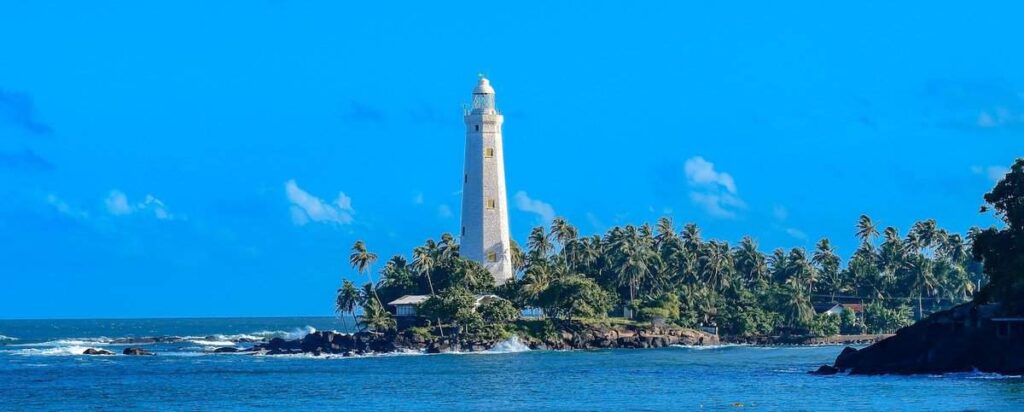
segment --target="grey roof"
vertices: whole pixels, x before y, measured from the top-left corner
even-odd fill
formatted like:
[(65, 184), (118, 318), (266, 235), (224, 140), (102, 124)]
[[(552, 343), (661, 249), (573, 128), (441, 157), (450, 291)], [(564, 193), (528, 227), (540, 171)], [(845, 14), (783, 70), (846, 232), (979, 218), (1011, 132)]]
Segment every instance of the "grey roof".
[(431, 297), (427, 295), (405, 295), (395, 300), (388, 303), (388, 304), (393, 306), (398, 305), (418, 305), (424, 302)]

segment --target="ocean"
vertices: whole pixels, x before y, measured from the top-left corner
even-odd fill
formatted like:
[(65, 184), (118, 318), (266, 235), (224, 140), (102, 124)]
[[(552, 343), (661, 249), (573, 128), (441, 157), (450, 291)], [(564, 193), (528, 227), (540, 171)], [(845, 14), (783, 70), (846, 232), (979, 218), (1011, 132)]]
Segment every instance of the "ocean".
[[(717, 410), (1020, 410), (1024, 403), (1024, 378), (977, 373), (930, 376), (814, 376), (806, 373), (834, 360), (842, 346), (768, 347), (746, 346), (686, 347), (634, 350), (560, 351), (531, 351), (514, 338), (485, 353), (441, 354), (404, 353), (358, 357), (269, 356), (211, 353), (214, 348), (225, 346), (248, 347), (251, 340), (273, 337), (300, 337), (312, 330), (346, 330), (351, 328), (334, 318), (287, 318), (91, 320), (0, 320), (0, 410), (317, 410), (340, 409), (369, 410)], [(181, 341), (140, 345), (158, 356), (120, 356), (125, 345), (116, 343), (118, 338), (172, 336)], [(78, 353), (89, 347), (112, 350), (117, 356), (83, 356)]]

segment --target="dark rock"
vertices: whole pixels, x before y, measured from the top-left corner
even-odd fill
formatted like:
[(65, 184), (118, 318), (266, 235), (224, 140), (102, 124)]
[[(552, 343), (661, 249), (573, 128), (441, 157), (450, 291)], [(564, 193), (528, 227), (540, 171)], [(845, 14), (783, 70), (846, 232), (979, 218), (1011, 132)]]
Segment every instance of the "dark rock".
[(860, 350), (847, 348), (836, 358), (835, 367), (853, 374), (936, 374), (977, 370), (984, 372), (1017, 375), (1024, 373), (1024, 329), (1004, 320), (999, 320), (999, 316), (1013, 317), (999, 313), (999, 305), (978, 305), (967, 303), (945, 311), (937, 312), (911, 326), (900, 329), (896, 334)]
[(114, 353), (110, 351), (102, 349), (88, 348), (83, 351), (82, 355), (114, 355)]
[(155, 355), (154, 353), (144, 350), (146, 349), (135, 347), (128, 347), (121, 352), (125, 355), (136, 356), (151, 355)]
[(213, 352), (216, 353), (235, 353), (241, 351), (237, 348), (233, 347), (220, 347), (215, 349)]
[(834, 375), (841, 370), (837, 368), (829, 365), (822, 365), (815, 371), (810, 372), (811, 374), (820, 375)]
[(849, 369), (852, 365), (855, 360), (858, 350), (850, 346), (844, 348), (842, 352), (838, 356), (835, 361), (834, 366), (841, 370)]

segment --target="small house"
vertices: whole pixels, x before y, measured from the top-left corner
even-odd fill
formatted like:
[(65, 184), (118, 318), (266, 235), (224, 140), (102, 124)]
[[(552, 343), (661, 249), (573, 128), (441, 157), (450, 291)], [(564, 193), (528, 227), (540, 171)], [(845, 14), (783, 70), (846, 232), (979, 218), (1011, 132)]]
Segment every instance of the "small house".
[[(431, 297), (428, 295), (406, 295), (388, 303), (388, 305), (394, 307), (396, 317), (413, 317), (417, 315), (417, 307), (426, 301)], [(499, 296), (491, 294), (485, 295), (475, 295), (474, 307), (478, 307), (483, 304), (492, 302), (492, 301), (501, 299)]]
[(395, 308), (395, 315), (398, 317), (411, 317), (416, 316), (416, 308), (431, 297), (427, 295), (406, 295), (388, 303), (388, 305)]

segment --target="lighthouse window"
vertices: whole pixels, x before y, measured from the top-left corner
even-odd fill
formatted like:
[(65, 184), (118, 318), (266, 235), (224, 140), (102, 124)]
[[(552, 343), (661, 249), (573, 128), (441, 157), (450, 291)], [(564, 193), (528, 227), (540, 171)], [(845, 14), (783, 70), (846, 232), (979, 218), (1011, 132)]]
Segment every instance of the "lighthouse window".
[(485, 158), (493, 158), (494, 156), (494, 148), (492, 148), (488, 147), (487, 149), (486, 147), (484, 154)]
[(487, 199), (486, 205), (487, 207), (487, 209), (495, 209), (496, 207), (496, 203), (495, 199)]
[(497, 261), (497, 255), (494, 251), (491, 251), (487, 252), (487, 257), (486, 257), (488, 262), (492, 262), (492, 263)]
[(468, 174), (464, 174), (464, 183), (468, 183)]
[(480, 131), (480, 125), (474, 125), (475, 131), (478, 131), (476, 132)]
[(465, 226), (462, 226), (461, 231), (461, 235), (464, 236), (465, 236), (466, 232), (466, 230)]

